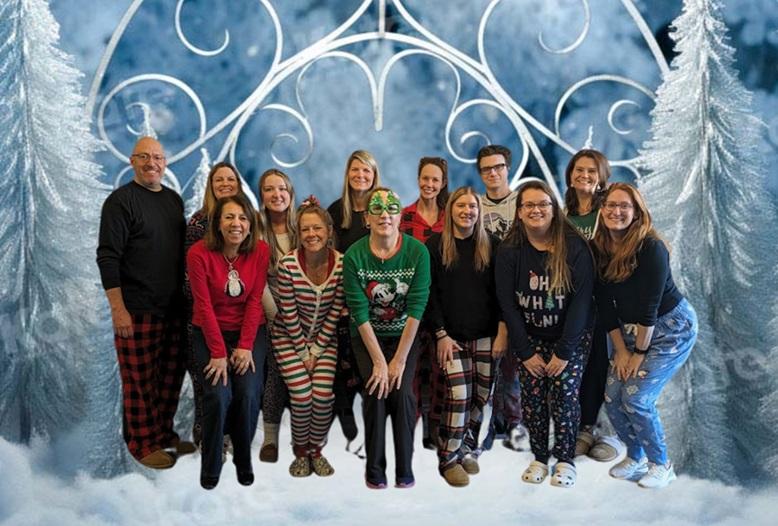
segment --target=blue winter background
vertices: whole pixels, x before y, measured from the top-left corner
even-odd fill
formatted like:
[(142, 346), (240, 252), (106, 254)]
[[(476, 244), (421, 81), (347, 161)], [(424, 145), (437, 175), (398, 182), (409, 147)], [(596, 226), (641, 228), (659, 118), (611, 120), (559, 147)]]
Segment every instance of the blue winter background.
[[(434, 455), (419, 446), (414, 461), (418, 484), (413, 491), (368, 492), (362, 484), (362, 462), (347, 453), (337, 425), (329, 449), (337, 473), (333, 480), (292, 480), (286, 470), (292, 452), (284, 450), (278, 465), (254, 464), (258, 482), (249, 489), (237, 487), (228, 464), (218, 490), (206, 494), (198, 487), (198, 458), (183, 458), (171, 472), (151, 473), (129, 460), (120, 437), (119, 386), (108, 318), (94, 263), (98, 210), (109, 189), (129, 179), (125, 161), (138, 134), (154, 131), (169, 152), (168, 182), (193, 206), (206, 163), (232, 157), (252, 190), (261, 171), (279, 165), (292, 177), (299, 196), (314, 192), (326, 204), (339, 196), (346, 156), (359, 147), (375, 153), (383, 180), (409, 202), (416, 197), (415, 164), (421, 155), (443, 155), (450, 160), (451, 186), (480, 183), (471, 158), (487, 140), (513, 148), (517, 175), (549, 177), (564, 191), (563, 171), (571, 153), (589, 140), (614, 162), (614, 179), (634, 182), (650, 168), (695, 161), (651, 149), (652, 132), (682, 145), (702, 132), (700, 121), (652, 119), (656, 93), (675, 54), (668, 26), (682, 14), (683, 0), (562, 0), (340, 1), (0, 0), (0, 437), (0, 524), (224, 523), (231, 521), (340, 524), (366, 520), (381, 524), (488, 520), (569, 523), (663, 522), (721, 524), (768, 524), (768, 498), (775, 495), (778, 464), (774, 448), (778, 433), (778, 354), (775, 333), (775, 208), (778, 180), (770, 171), (778, 162), (778, 2), (774, 0), (727, 0), (720, 11), (733, 50), (735, 80), (754, 95), (745, 107), (728, 85), (714, 85), (710, 104), (713, 126), (739, 118), (715, 109), (718, 102), (763, 121), (739, 142), (728, 135), (715, 170), (701, 174), (706, 193), (675, 203), (685, 184), (654, 177), (645, 186), (659, 225), (696, 240), (716, 239), (712, 252), (674, 242), (675, 276), (708, 320), (693, 360), (667, 390), (662, 404), (671, 452), (681, 476), (671, 489), (654, 494), (608, 478), (606, 466), (581, 460), (577, 487), (568, 493), (548, 486), (529, 487), (518, 479), (530, 456), (497, 448), (483, 457), (482, 472), (465, 491), (448, 488), (437, 474)], [(429, 49), (442, 51), (453, 64), (488, 64), (493, 80), (481, 68), (474, 76), (426, 54), (407, 55), (394, 62), (380, 91), (382, 70), (412, 45), (397, 39), (372, 38), (333, 49), (337, 54), (310, 63), (304, 51), (354, 16), (341, 38), (378, 31), (430, 41), (408, 22), (409, 16), (438, 38)], [(70, 57), (33, 46), (55, 35), (59, 23), (59, 40), (51, 42)], [(630, 9), (635, 9), (657, 47), (651, 48)], [(278, 44), (285, 74), (272, 65)], [(185, 426), (192, 406), (185, 399), (180, 419)], [(479, 49), (479, 27), (486, 12), (483, 47)], [(49, 53), (51, 62), (25, 62)], [(13, 17), (26, 12), (28, 27)], [(648, 163), (638, 168), (641, 151)]]

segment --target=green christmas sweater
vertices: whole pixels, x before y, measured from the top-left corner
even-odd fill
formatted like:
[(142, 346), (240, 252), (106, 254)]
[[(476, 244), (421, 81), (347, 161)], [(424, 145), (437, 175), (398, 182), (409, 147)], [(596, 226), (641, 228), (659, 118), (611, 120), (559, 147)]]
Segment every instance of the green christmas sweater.
[(347, 251), (343, 259), (344, 287), (350, 313), (352, 334), (357, 334), (357, 328), (366, 322), (370, 323), (377, 337), (399, 337), (402, 333), (409, 316), (421, 321), (427, 303), (431, 279), (429, 254), (424, 244), (405, 234), (401, 234), (401, 247), (395, 255), (385, 261), (377, 257), (369, 249), (369, 236), (365, 236), (353, 244)]

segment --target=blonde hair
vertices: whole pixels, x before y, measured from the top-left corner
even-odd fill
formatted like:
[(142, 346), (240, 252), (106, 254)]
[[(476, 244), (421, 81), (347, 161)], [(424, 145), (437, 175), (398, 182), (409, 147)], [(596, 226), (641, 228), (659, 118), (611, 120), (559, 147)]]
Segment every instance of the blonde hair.
[[(651, 237), (664, 242), (653, 227), (652, 220), (646, 204), (638, 190), (632, 186), (625, 183), (616, 182), (610, 185), (606, 191), (603, 202), (616, 190), (620, 190), (628, 194), (632, 202), (634, 214), (633, 222), (629, 226), (625, 235), (619, 243), (615, 243), (607, 228), (601, 228), (596, 232), (592, 242), (594, 246), (598, 273), (604, 280), (612, 282), (622, 282), (629, 278), (637, 267), (637, 254), (640, 250), (645, 239)], [(604, 207), (600, 211), (601, 215), (604, 211)]]
[(482, 207), (481, 200), (477, 192), (471, 186), (466, 186), (456, 189), (449, 197), (445, 208), (444, 227), (441, 236), (441, 243), (440, 247), (443, 265), (447, 269), (453, 266), (458, 258), (454, 233), (453, 212), (454, 203), (462, 196), (471, 195), (475, 198), (478, 208), (478, 214), (473, 231), (473, 238), (475, 245), (475, 271), (481, 272), (488, 268), (491, 260), (491, 243), (482, 221)]
[(327, 210), (323, 208), (317, 203), (304, 202), (297, 210), (296, 219), (296, 227), (298, 234), (296, 246), (299, 250), (303, 250), (302, 241), (300, 233), (301, 229), (301, 220), (304, 214), (309, 214), (317, 215), (324, 224), (328, 231), (328, 237), (327, 247), (332, 247), (335, 243), (335, 234), (333, 226), (334, 224), (331, 216)]
[(549, 248), (549, 255), (546, 260), (546, 272), (550, 274), (551, 280), (549, 291), (550, 295), (563, 294), (573, 290), (572, 279), (570, 269), (567, 263), (567, 246), (566, 237), (571, 236), (576, 236), (583, 239), (579, 232), (569, 221), (561, 209), (559, 202), (554, 198), (554, 194), (545, 182), (532, 180), (525, 183), (519, 188), (517, 202), (516, 217), (510, 230), (505, 239), (504, 243), (519, 246), (529, 242), (525, 227), (519, 217), (522, 203), (522, 195), (527, 190), (533, 189), (541, 191), (547, 195), (551, 201), (553, 214), (550, 228), (551, 232), (551, 244)]
[(346, 229), (350, 229), (352, 222), (352, 214), (353, 200), (349, 183), (349, 172), (351, 164), (354, 160), (358, 160), (370, 167), (374, 174), (373, 183), (368, 191), (371, 192), (380, 186), (380, 181), (379, 168), (377, 162), (372, 154), (364, 150), (355, 150), (349, 157), (346, 163), (344, 177), (344, 182), (341, 200), (342, 208), (342, 219), (340, 227)]
[(260, 219), (259, 224), (261, 231), (262, 237), (268, 244), (270, 248), (270, 263), (271, 269), (275, 269), (280, 259), (278, 253), (280, 249), (279, 243), (276, 235), (273, 230), (270, 215), (270, 211), (266, 208), (262, 195), (262, 189), (267, 178), (271, 176), (277, 176), (281, 178), (286, 185), (290, 198), (290, 202), (289, 206), (285, 212), (285, 223), (287, 234), (289, 237), (290, 248), (297, 246), (297, 232), (296, 219), (295, 196), (294, 188), (290, 179), (286, 174), (277, 169), (268, 169), (261, 175), (258, 185), (260, 201), (259, 210)]

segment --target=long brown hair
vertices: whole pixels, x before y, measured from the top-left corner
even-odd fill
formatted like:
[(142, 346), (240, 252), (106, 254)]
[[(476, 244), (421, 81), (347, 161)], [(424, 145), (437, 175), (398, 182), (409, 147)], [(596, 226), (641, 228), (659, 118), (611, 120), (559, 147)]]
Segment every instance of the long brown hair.
[(239, 253), (247, 253), (251, 252), (256, 248), (258, 237), (258, 225), (256, 212), (248, 198), (243, 194), (221, 198), (217, 200), (209, 217), (209, 224), (204, 239), (204, 243), (209, 250), (213, 251), (222, 252), (224, 245), (224, 239), (220, 228), (221, 216), (224, 206), (230, 203), (234, 203), (240, 206), (248, 217), (249, 225), (249, 234), (241, 244), (238, 250)]
[(417, 174), (417, 180), (420, 179), (422, 169), (427, 165), (433, 165), (440, 169), (442, 173), (442, 180), (441, 189), (436, 198), (436, 205), (441, 210), (445, 209), (448, 199), (448, 169), (446, 159), (439, 157), (422, 157), (419, 162)]
[(455, 264), (458, 258), (454, 233), (453, 210), (454, 203), (462, 196), (469, 195), (475, 197), (478, 208), (478, 214), (473, 231), (473, 238), (475, 245), (475, 271), (481, 272), (488, 268), (491, 260), (491, 243), (482, 222), (482, 206), (480, 196), (471, 186), (465, 186), (457, 189), (450, 196), (445, 208), (444, 226), (441, 236), (441, 254), (444, 267), (448, 269)]
[(352, 222), (352, 213), (353, 201), (352, 192), (349, 183), (349, 172), (352, 161), (356, 159), (369, 166), (372, 170), (374, 175), (373, 182), (369, 191), (370, 193), (380, 186), (379, 168), (376, 159), (368, 152), (364, 150), (357, 150), (352, 152), (347, 161), (345, 166), (343, 190), (341, 199), (342, 209), (342, 215), (341, 228), (350, 229)]
[(206, 186), (204, 194), (202, 211), (207, 215), (210, 215), (214, 208), (217, 200), (213, 191), (213, 179), (216, 172), (222, 168), (229, 168), (234, 174), (237, 181), (237, 193), (243, 195), (242, 181), (241, 177), (236, 167), (230, 162), (223, 161), (213, 165), (208, 174)]
[(273, 230), (270, 212), (265, 205), (262, 196), (262, 189), (267, 178), (274, 175), (280, 177), (286, 185), (290, 198), (290, 203), (286, 212), (285, 221), (287, 233), (289, 239), (290, 247), (297, 246), (296, 210), (295, 205), (295, 195), (294, 188), (290, 179), (286, 174), (275, 168), (264, 171), (259, 180), (258, 186), (260, 202), (259, 209), (259, 213), (261, 217), (261, 233), (262, 237), (268, 244), (270, 248), (270, 263), (271, 269), (275, 269), (280, 258), (278, 254), (280, 250), (279, 242), (275, 233)]
[(567, 187), (565, 194), (565, 206), (568, 214), (575, 215), (579, 215), (579, 203), (576, 191), (572, 185), (572, 175), (576, 162), (581, 158), (586, 157), (592, 159), (596, 164), (598, 176), (598, 187), (592, 198), (592, 211), (598, 211), (603, 201), (607, 184), (611, 174), (610, 166), (607, 158), (599, 151), (592, 149), (582, 149), (573, 156), (567, 166), (565, 172), (565, 179)]
[(546, 260), (546, 272), (551, 276), (550, 295), (563, 294), (573, 290), (571, 273), (567, 261), (567, 236), (576, 236), (583, 239), (581, 235), (562, 212), (560, 205), (549, 186), (544, 182), (537, 180), (531, 180), (519, 186), (515, 221), (503, 242), (507, 245), (521, 246), (529, 242), (525, 228), (519, 216), (522, 204), (523, 194), (526, 190), (533, 189), (541, 191), (548, 196), (552, 204), (551, 243)]
[[(653, 227), (651, 216), (643, 198), (636, 188), (625, 183), (612, 183), (604, 194), (604, 201), (616, 190), (621, 190), (629, 195), (633, 206), (634, 218), (625, 235), (619, 243), (615, 243), (607, 228), (599, 228), (592, 242), (594, 246), (598, 273), (604, 280), (612, 282), (622, 282), (631, 276), (637, 266), (637, 254), (640, 250), (645, 239), (650, 237), (663, 241)], [(600, 215), (605, 211), (601, 208)]]

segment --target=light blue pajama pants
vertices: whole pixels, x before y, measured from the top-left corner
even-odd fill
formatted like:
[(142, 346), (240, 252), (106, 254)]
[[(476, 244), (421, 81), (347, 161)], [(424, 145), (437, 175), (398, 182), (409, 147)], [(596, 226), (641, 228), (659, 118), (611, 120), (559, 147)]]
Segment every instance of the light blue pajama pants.
[[(666, 384), (687, 360), (697, 336), (698, 327), (696, 312), (684, 298), (674, 309), (658, 318), (652, 337), (649, 351), (639, 369), (637, 377), (622, 381), (618, 379), (611, 360), (606, 386), (605, 401), (608, 416), (622, 442), (627, 445), (627, 455), (634, 460), (638, 460), (646, 456), (651, 463), (666, 465), (668, 460), (664, 433), (656, 406), (657, 399)], [(628, 349), (634, 348), (635, 332), (623, 330), (624, 339)]]

